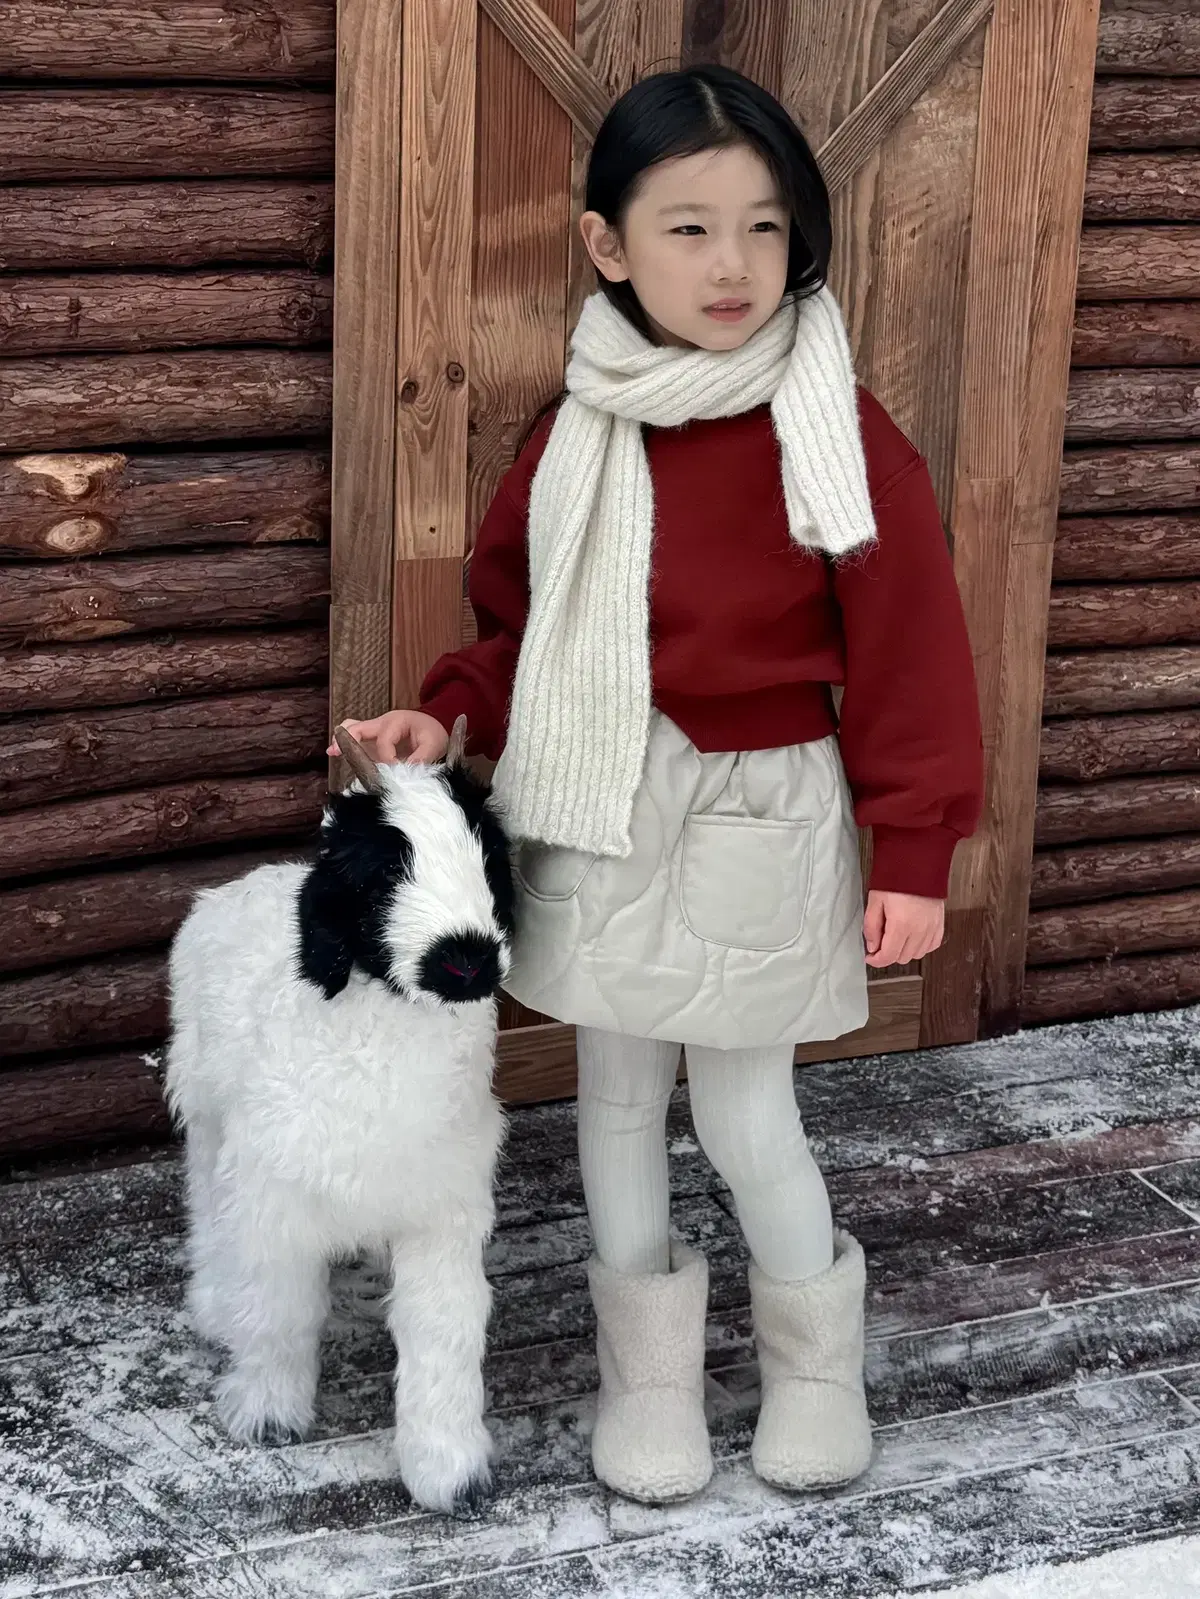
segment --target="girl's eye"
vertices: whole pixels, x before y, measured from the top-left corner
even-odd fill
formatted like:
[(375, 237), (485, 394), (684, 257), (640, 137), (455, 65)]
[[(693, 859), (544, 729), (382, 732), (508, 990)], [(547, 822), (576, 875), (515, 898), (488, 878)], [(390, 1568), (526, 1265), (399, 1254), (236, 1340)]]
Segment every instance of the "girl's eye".
[[(698, 236), (704, 234), (705, 230), (700, 224), (685, 224), (671, 229), (671, 233), (688, 236)], [(751, 232), (772, 231), (777, 232), (781, 231), (779, 224), (768, 220), (753, 225)]]

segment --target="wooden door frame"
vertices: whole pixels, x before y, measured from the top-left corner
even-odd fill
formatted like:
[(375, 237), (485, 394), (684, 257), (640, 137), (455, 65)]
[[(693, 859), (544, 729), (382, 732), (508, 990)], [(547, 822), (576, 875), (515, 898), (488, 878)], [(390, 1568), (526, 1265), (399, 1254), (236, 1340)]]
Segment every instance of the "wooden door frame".
[(1017, 1028), (1029, 903), (1047, 619), (1061, 467), (1100, 0), (997, 0), (986, 46), (978, 134), (951, 528), (957, 577), (970, 631), (980, 692), (986, 772), (985, 812), (978, 833), (956, 850), (947, 909), (947, 942), (927, 963), (921, 1044), (959, 1043)]
[[(810, 1059), (971, 1039), (1010, 1004), (1014, 972), (1022, 969), (1045, 625), (1086, 151), (1086, 127), (1099, 0), (948, 0), (817, 152), (831, 192), (849, 180), (979, 28), (987, 22), (952, 525), (955, 556), (979, 671), (990, 779), (1005, 774), (976, 841), (959, 849), (948, 908), (949, 946), (918, 975), (872, 982), (873, 1021), (863, 1033), (800, 1053)], [(332, 720), (413, 702), (429, 661), (460, 643), (466, 500), (477, 12), (483, 9), (586, 138), (593, 137), (613, 94), (533, 0), (339, 0), (337, 224), (333, 478)], [(507, 1097), (529, 1098), (570, 1091), (573, 1031), (535, 1026), (501, 1034)]]

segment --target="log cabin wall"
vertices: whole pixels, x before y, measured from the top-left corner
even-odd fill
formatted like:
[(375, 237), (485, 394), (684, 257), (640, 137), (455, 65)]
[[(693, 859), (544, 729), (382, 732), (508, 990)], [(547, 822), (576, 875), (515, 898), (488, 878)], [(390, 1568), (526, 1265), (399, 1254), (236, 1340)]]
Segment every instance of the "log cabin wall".
[(1193, 0), (1105, 0), (1101, 16), (1062, 484), (1050, 603), (1035, 843), (1021, 1020), (1029, 1024), (1159, 1008), (1200, 1000), (1200, 356), (1200, 9)]
[(150, 1050), (166, 1033), (164, 950), (194, 891), (301, 846), (319, 819), (326, 778), (329, 459), (332, 317), (334, 0), (8, 0), (0, 9), (0, 801), (0, 1159), (37, 1149), (163, 1135), (165, 1112)]

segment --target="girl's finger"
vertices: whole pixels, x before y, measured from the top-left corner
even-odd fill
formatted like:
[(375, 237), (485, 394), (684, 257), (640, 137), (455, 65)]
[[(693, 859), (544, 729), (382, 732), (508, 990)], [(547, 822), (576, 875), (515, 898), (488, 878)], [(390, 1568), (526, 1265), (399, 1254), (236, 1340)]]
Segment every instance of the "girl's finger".
[[(343, 727), (357, 740), (362, 741), (361, 732), (362, 724), (351, 721), (346, 721), (338, 725)], [(341, 753), (335, 736), (330, 743), (326, 753), (331, 757), (338, 757)]]
[(892, 963), (892, 949), (894, 945), (894, 936), (886, 931), (878, 947), (874, 953), (868, 956), (868, 964), (874, 967), (882, 967)]
[(903, 958), (903, 952), (907, 943), (907, 936), (903, 924), (891, 926), (885, 934), (884, 941), (879, 953), (883, 957), (887, 958), (880, 963), (889, 965), (898, 964)]
[(436, 735), (427, 731), (419, 734), (414, 742), (412, 754), (409, 758), (411, 763), (431, 763), (438, 758), (439, 751), (438, 746), (439, 742)]
[(864, 941), (868, 952), (873, 955), (878, 949), (884, 935), (884, 915), (882, 902), (869, 896), (864, 918), (863, 929)]

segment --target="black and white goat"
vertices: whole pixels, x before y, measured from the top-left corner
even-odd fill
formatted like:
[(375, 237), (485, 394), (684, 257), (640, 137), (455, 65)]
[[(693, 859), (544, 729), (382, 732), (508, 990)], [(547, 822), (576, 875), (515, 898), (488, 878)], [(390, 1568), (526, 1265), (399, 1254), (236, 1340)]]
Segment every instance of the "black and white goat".
[(508, 969), (513, 900), (507, 844), (484, 787), (461, 764), (465, 724), (460, 719), (442, 764), (377, 766), (343, 728), (336, 739), (359, 781), (327, 803), (316, 865), (269, 865), (201, 896), (175, 938), (170, 964), (173, 1035), (166, 1064), (168, 1101), (186, 1133), (191, 1312), (199, 1333), (229, 1350), (231, 1362), (218, 1387), (218, 1411), (231, 1433), (246, 1441), (280, 1441), (303, 1434), (312, 1422), (331, 1259), (365, 1248), (389, 1251), (393, 1270), (387, 1320), (396, 1346), (396, 1448), (400, 1476), (418, 1504), (450, 1512), (478, 1499), (489, 1485), (492, 1441), (483, 1421), (482, 1359), (491, 1297), (481, 1259), (494, 1219), (492, 1180), (504, 1124), (492, 1091), (497, 989)]

